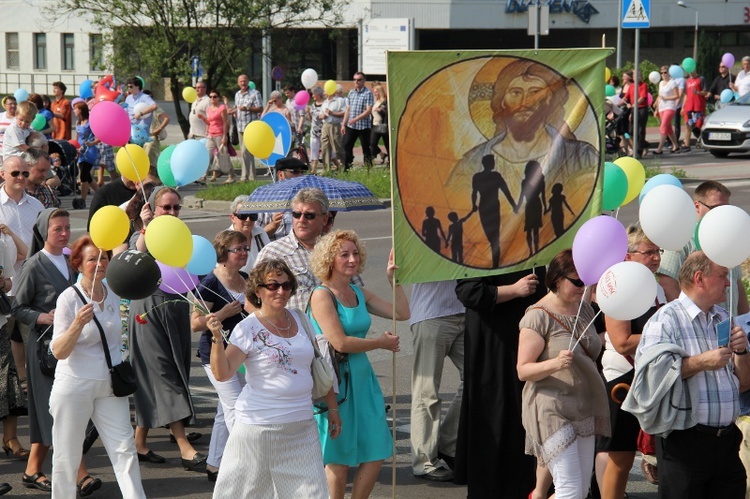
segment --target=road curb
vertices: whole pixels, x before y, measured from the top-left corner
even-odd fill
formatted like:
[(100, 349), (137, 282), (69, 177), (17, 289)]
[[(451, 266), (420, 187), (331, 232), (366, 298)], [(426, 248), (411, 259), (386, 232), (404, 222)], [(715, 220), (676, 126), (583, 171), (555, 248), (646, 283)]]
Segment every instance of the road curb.
[[(200, 209), (208, 211), (229, 213), (231, 205), (231, 201), (213, 200), (205, 200), (197, 196), (189, 195), (185, 195), (182, 199), (183, 204), (188, 208), (193, 209)], [(391, 198), (381, 198), (380, 200), (387, 209), (391, 207)]]

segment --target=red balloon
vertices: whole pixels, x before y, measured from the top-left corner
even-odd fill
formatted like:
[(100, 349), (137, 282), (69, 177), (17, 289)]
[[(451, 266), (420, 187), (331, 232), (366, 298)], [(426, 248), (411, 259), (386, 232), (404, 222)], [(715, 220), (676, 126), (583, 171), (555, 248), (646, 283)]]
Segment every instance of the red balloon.
[(74, 140), (70, 140), (69, 143), (70, 144), (77, 149), (80, 149), (81, 146), (77, 140), (73, 139)]
[(120, 96), (120, 92), (116, 88), (113, 75), (107, 75), (98, 82), (95, 89), (95, 99), (97, 102), (106, 101), (113, 102)]

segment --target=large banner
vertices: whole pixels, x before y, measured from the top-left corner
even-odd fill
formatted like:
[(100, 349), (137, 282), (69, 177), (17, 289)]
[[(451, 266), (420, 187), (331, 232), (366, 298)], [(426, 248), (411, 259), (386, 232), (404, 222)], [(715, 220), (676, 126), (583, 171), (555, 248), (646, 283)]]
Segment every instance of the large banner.
[(571, 245), (577, 227), (600, 213), (603, 155), (604, 59), (611, 53), (610, 49), (563, 50), (470, 52), (388, 52), (389, 109), (392, 132), (394, 231), (400, 283), (423, 282), (499, 274), (547, 264), (556, 253)]

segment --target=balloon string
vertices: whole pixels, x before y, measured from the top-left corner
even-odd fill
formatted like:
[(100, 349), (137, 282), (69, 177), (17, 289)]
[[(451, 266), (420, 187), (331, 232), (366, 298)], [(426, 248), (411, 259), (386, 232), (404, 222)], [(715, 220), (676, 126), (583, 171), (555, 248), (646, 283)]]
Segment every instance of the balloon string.
[(582, 332), (580, 336), (571, 350), (571, 351), (575, 350), (576, 346), (578, 345), (588, 329), (602, 312), (599, 310), (591, 321)]
[(617, 219), (618, 219), (620, 207), (619, 207), (615, 210), (614, 214), (614, 218)]
[[(580, 315), (581, 309), (586, 296), (586, 292), (588, 291), (589, 287), (590, 286), (587, 286), (582, 295), (579, 305), (574, 324), (573, 331), (575, 332)], [(572, 341), (574, 340), (573, 336), (571, 336), (571, 340), (569, 341), (569, 345), (568, 350), (571, 350)]]
[[(211, 289), (204, 286), (204, 290), (209, 292), (221, 299), (227, 303), (232, 303), (228, 300), (223, 296)], [(246, 315), (243, 310), (240, 313), (243, 319), (247, 316)], [(196, 286), (196, 290), (198, 289)]]
[(143, 186), (143, 182), (135, 165), (135, 163), (128, 149), (127, 150), (127, 144), (122, 148), (125, 150), (126, 154), (130, 160), (132, 166), (141, 189), (144, 201), (144, 203), (148, 203), (148, 198), (146, 197), (145, 190)]
[[(176, 269), (172, 267), (173, 268), (171, 268), (175, 275), (185, 287), (188, 290), (192, 289), (191, 288), (190, 284), (189, 286), (186, 281), (182, 279), (182, 277)], [(198, 293), (194, 295), (199, 298), (199, 299), (202, 305), (205, 310), (209, 310), (205, 303), (205, 301), (197, 290), (198, 288), (196, 284), (195, 289), (195, 291)], [(174, 289), (172, 288), (170, 287), (170, 289)]]
[(729, 279), (730, 283), (729, 290), (729, 302), (727, 308), (729, 312), (729, 323), (731, 328), (733, 317), (733, 306), (734, 308), (733, 299), (733, 286), (734, 282), (733, 275), (733, 268), (730, 268), (729, 273)]
[(96, 267), (95, 266), (94, 278), (92, 278), (91, 292), (90, 293), (91, 302), (93, 302), (95, 280), (98, 269), (100, 267), (100, 263), (102, 254), (102, 250), (103, 249), (99, 248), (99, 255), (98, 255)]

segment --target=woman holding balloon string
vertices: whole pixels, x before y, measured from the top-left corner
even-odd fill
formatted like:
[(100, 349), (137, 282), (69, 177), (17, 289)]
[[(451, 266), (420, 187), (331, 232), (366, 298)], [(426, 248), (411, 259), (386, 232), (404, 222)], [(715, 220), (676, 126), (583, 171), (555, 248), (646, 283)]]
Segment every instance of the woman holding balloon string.
[[(242, 232), (228, 230), (218, 233), (213, 242), (216, 253), (216, 268), (201, 280), (198, 292), (204, 299), (203, 306), (222, 323), (224, 329), (231, 333), (235, 327), (246, 315), (243, 311), (245, 300), (245, 288), (248, 274), (242, 271), (248, 259), (248, 239)], [(207, 316), (196, 308), (192, 314), (191, 323), (193, 331), (201, 331), (198, 352), (207, 375), (219, 396), (219, 401), (212, 431), (206, 470), (209, 481), (216, 481), (224, 449), (228, 438), (234, 424), (234, 405), (245, 383), (244, 378), (235, 373), (228, 380), (218, 381), (212, 373), (210, 363), (213, 336), (207, 325)], [(226, 336), (224, 346), (228, 345)]]
[[(657, 284), (657, 295), (652, 307), (644, 314), (631, 320), (617, 320), (609, 315), (605, 315), (606, 332), (604, 336), (604, 352), (602, 358), (602, 368), (606, 390), (609, 398), (611, 437), (599, 437), (596, 442), (597, 460), (597, 476), (603, 499), (618, 499), (624, 496), (630, 471), (634, 461), (640, 425), (635, 416), (621, 409), (621, 404), (634, 377), (634, 360), (636, 349), (639, 344), (643, 327), (650, 317), (663, 305), (667, 302), (663, 288)], [(641, 228), (633, 226), (627, 228), (628, 240), (628, 251), (624, 260), (644, 264), (653, 274), (658, 270), (661, 260), (662, 250), (647, 237)]]
[[(147, 438), (149, 429), (168, 425), (174, 438), (180, 449), (182, 466), (187, 470), (195, 470), (205, 462), (206, 456), (196, 451), (185, 434), (185, 425), (195, 423), (195, 412), (189, 389), (189, 379), (191, 356), (190, 302), (183, 296), (172, 290), (164, 291), (158, 288), (149, 298), (131, 301), (129, 314), (130, 358), (139, 388), (134, 395), (136, 422), (135, 440), (139, 461), (153, 463), (165, 463), (165, 458), (148, 449)], [(162, 216), (179, 217), (181, 196), (174, 188), (160, 187), (153, 191), (141, 212), (141, 218), (145, 228), (131, 236), (131, 249), (146, 251), (145, 234), (153, 220)], [(153, 240), (171, 248), (177, 248), (188, 243), (174, 240), (165, 230)], [(193, 434), (194, 439), (201, 435)], [(171, 262), (161, 262), (167, 265)]]
[(594, 459), (595, 435), (610, 435), (609, 412), (604, 385), (597, 369), (596, 360), (601, 349), (601, 342), (592, 325), (595, 314), (591, 305), (582, 299), (586, 289), (575, 268), (571, 250), (567, 249), (555, 256), (548, 266), (545, 282), (550, 292), (529, 308), (519, 324), (520, 331), (517, 370), (519, 379), (526, 382), (523, 391), (522, 422), (526, 433), (526, 454), (534, 455), (539, 465), (547, 467), (552, 473), (557, 499), (583, 499), (588, 491)]
[(86, 207), (85, 201), (90, 187), (92, 191), (98, 190), (98, 184), (94, 182), (91, 172), (94, 165), (98, 164), (99, 156), (99, 149), (96, 147), (101, 141), (94, 136), (89, 123), (89, 109), (85, 103), (79, 102), (72, 108), (77, 121), (76, 128), (76, 136), (81, 148), (79, 149), (78, 164), (80, 170), (81, 188), (81, 209)]

